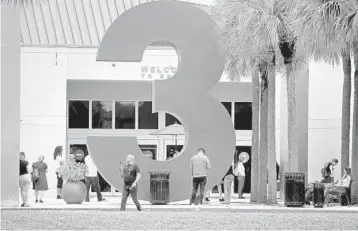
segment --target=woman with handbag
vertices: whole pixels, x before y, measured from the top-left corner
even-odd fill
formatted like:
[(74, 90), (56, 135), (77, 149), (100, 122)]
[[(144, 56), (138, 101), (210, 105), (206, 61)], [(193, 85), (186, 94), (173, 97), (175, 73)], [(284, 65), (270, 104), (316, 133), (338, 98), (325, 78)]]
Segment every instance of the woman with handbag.
[[(37, 162), (33, 163), (32, 168), (33, 166), (33, 172), (32, 176), (33, 180), (33, 188), (35, 191), (36, 203), (38, 202), (43, 203), (44, 201), (42, 200), (43, 196), (43, 192), (48, 190), (48, 187), (46, 173), (48, 172), (48, 168), (46, 163), (44, 163), (44, 156), (42, 155), (40, 155)], [(36, 172), (38, 172), (38, 179), (36, 180), (37, 176), (36, 178)]]
[(57, 183), (57, 199), (62, 199), (62, 195), (63, 181), (62, 177), (59, 177), (58, 173), (58, 169), (64, 164), (64, 160), (62, 156), (63, 148), (62, 146), (58, 146), (55, 148), (54, 155), (54, 159), (56, 163), (56, 167)]

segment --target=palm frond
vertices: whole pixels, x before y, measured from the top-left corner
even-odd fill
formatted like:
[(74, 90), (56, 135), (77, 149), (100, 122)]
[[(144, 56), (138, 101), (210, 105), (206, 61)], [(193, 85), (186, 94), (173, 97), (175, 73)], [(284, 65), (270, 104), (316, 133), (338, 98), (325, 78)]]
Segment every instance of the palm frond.
[(346, 49), (348, 43), (352, 40), (352, 36), (348, 36), (350, 32), (344, 28), (345, 22), (348, 20), (343, 20), (354, 8), (357, 3), (353, 0), (313, 0), (309, 1), (298, 1), (291, 12), (292, 16), (295, 20), (293, 22), (293, 28), (298, 36), (298, 40), (303, 41), (303, 51), (310, 55), (310, 57), (316, 61), (322, 61), (334, 64), (338, 64), (341, 59), (341, 52)]

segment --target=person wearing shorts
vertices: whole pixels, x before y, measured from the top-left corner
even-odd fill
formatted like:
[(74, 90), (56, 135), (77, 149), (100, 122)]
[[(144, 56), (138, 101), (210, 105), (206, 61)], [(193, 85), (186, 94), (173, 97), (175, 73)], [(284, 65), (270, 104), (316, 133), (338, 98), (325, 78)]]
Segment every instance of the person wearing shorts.
[(27, 160), (24, 152), (20, 152), (20, 170), (19, 183), (21, 194), (21, 195), (23, 202), (21, 205), (23, 207), (29, 207), (28, 200), (29, 196), (29, 192), (31, 188), (32, 184), (30, 174), (31, 170), (31, 166)]

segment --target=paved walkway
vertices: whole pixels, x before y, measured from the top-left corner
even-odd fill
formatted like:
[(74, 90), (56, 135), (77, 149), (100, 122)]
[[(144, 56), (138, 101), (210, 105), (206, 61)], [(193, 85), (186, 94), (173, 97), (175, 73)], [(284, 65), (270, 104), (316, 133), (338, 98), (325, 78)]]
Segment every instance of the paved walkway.
[[(210, 202), (206, 202), (201, 206), (190, 206), (188, 200), (170, 203), (167, 205), (153, 205), (146, 201), (140, 201), (144, 211), (162, 211), (166, 210), (185, 211), (196, 209), (198, 208), (203, 211), (234, 212), (251, 211), (255, 212), (259, 211), (272, 212), (286, 212), (288, 211), (297, 212), (350, 212), (358, 213), (358, 206), (344, 206), (336, 205), (324, 208), (314, 208), (313, 206), (295, 207), (286, 207), (283, 202), (279, 200), (278, 205), (273, 205), (251, 204), (249, 200), (249, 194), (244, 195), (245, 199), (232, 199), (232, 203), (228, 205), (218, 202), (218, 194), (211, 194)], [(56, 191), (52, 190), (48, 190), (43, 197), (44, 203), (35, 203), (33, 192), (30, 197), (30, 207), (26, 208), (19, 207), (17, 208), (1, 208), (5, 210), (23, 209), (32, 210), (119, 210), (121, 201), (121, 196), (104, 196), (107, 200), (102, 202), (97, 202), (97, 200), (94, 193), (91, 194), (90, 202), (85, 202), (79, 205), (68, 205), (62, 200), (56, 200)], [(128, 198), (127, 205), (128, 210), (136, 210), (131, 198)]]

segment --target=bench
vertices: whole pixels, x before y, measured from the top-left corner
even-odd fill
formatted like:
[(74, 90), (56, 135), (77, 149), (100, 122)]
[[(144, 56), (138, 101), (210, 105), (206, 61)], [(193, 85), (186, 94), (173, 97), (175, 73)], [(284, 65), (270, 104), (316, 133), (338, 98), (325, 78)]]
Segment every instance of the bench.
[(345, 191), (344, 193), (332, 192), (330, 192), (328, 196), (333, 195), (333, 197), (330, 197), (329, 202), (330, 205), (333, 198), (334, 199), (338, 200), (338, 204), (339, 203), (342, 205), (349, 205), (351, 201), (351, 187), (353, 180), (351, 180), (349, 186)]

